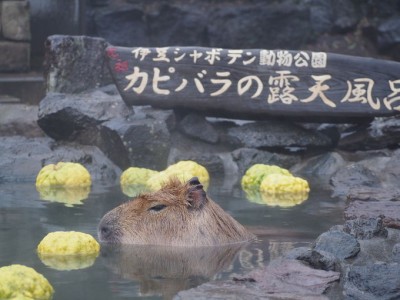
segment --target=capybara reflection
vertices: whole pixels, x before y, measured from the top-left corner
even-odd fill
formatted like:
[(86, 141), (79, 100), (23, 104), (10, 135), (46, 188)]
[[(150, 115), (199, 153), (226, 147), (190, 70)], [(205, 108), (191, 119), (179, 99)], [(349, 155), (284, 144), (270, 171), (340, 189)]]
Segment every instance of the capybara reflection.
[(107, 213), (100, 222), (98, 229), (99, 240), (103, 242), (129, 244), (143, 244), (183, 246), (209, 246), (227, 244), (248, 241), (256, 237), (229, 215), (217, 204), (211, 199), (207, 195), (198, 179), (194, 177), (185, 184), (181, 183), (177, 178), (173, 178), (156, 192), (140, 195), (135, 199), (119, 206)]
[(164, 299), (172, 299), (174, 295), (180, 291), (195, 287), (212, 279), (218, 274), (222, 274), (222, 272), (234, 267), (236, 254), (248, 245), (244, 243), (238, 243), (221, 246), (205, 247), (176, 247), (159, 245), (155, 247), (151, 245), (102, 245), (101, 252), (102, 259), (106, 266), (123, 278), (128, 280), (132, 280), (139, 283), (140, 287), (140, 294), (143, 296), (162, 295)]

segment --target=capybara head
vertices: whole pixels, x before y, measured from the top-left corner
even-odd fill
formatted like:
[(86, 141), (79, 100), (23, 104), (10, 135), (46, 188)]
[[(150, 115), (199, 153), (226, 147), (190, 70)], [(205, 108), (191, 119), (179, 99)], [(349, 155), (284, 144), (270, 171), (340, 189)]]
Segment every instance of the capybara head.
[(221, 207), (208, 197), (198, 179), (194, 177), (185, 184), (181, 183), (176, 177), (172, 179), (156, 192), (140, 195), (133, 200), (119, 206), (107, 213), (102, 219), (98, 227), (98, 234), (101, 242), (129, 244), (141, 244), (187, 246), (212, 246), (247, 241), (256, 237), (224, 211)]

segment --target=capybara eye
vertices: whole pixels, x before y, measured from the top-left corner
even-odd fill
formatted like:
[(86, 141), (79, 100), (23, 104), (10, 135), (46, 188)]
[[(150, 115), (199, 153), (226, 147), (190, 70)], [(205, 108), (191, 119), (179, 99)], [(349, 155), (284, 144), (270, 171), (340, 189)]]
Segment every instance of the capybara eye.
[(157, 212), (162, 210), (162, 209), (166, 208), (166, 205), (162, 204), (158, 204), (160, 205), (156, 205), (150, 208), (149, 209), (149, 210), (156, 211), (157, 211)]

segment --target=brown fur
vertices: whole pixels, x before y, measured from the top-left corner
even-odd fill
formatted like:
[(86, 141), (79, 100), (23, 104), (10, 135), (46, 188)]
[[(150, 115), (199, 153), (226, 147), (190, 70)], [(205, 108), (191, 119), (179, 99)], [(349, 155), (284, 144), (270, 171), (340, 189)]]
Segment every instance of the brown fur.
[[(102, 242), (129, 244), (141, 244), (187, 246), (208, 246), (235, 243), (254, 239), (254, 235), (249, 232), (240, 224), (229, 215), (217, 204), (206, 196), (201, 184), (195, 178), (183, 185), (178, 179), (173, 179), (157, 192), (140, 195), (135, 199), (119, 206), (107, 213), (102, 219), (99, 225), (99, 237)], [(165, 209), (158, 211), (153, 210), (156, 205), (166, 205)]]
[(181, 247), (142, 245), (114, 245), (108, 246), (104, 245), (101, 250), (103, 260), (106, 266), (115, 273), (128, 280), (133, 280), (140, 283), (140, 293), (143, 295), (163, 295), (163, 299), (172, 299), (179, 291), (189, 289), (201, 284), (210, 280), (218, 273), (232, 267), (232, 265), (237, 254), (244, 246), (244, 244), (232, 244), (216, 247)]

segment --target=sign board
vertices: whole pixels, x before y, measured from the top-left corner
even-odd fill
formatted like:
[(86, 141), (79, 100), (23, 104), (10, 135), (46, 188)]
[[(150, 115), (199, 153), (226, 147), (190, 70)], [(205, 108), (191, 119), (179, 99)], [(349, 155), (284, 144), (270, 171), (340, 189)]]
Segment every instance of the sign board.
[(106, 51), (109, 67), (117, 87), (127, 105), (149, 105), (163, 109), (180, 108), (194, 110), (209, 115), (225, 117), (249, 119), (262, 119), (270, 116), (279, 117), (291, 117), (308, 121), (349, 120), (394, 115), (400, 111), (400, 63), (389, 61), (319, 52), (257, 49), (229, 49), (194, 47), (131, 48), (109, 46)]

